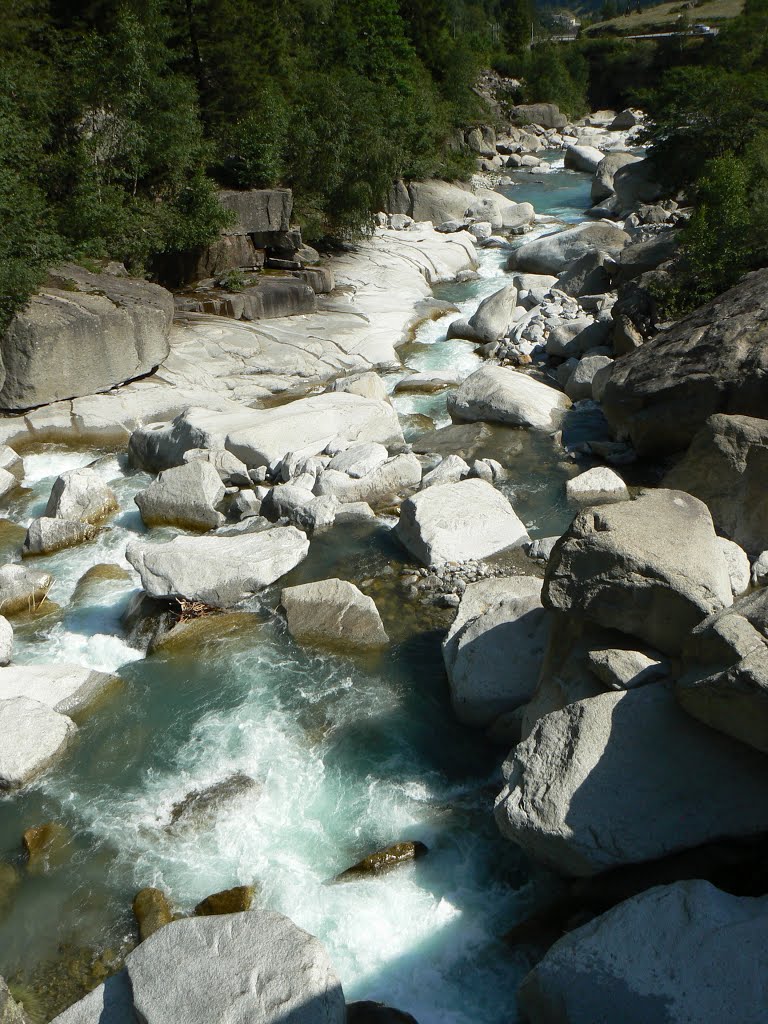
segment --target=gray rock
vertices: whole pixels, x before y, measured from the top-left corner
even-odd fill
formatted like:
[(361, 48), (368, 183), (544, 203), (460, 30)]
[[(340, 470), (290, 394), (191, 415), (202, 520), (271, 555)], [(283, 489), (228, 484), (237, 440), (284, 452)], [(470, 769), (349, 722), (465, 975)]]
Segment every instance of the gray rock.
[(134, 1011), (132, 986), (126, 969), (122, 969), (54, 1019), (53, 1024), (136, 1024), (136, 1016)]
[(758, 1024), (765, 1016), (763, 981), (768, 964), (768, 898), (740, 898), (725, 893), (704, 881), (690, 880), (646, 890), (558, 940), (522, 982), (519, 992), (519, 1005), (529, 1024), (593, 1024), (617, 1020), (627, 1024), (718, 1024), (729, 1019)]
[(596, 169), (591, 188), (592, 203), (600, 203), (614, 195), (614, 178), (617, 171), (627, 165), (639, 162), (642, 158), (636, 155), (624, 152), (614, 152), (607, 154)]
[(19, 486), (19, 479), (12, 473), (4, 469), (0, 468), (0, 499), (5, 497)]
[(748, 589), (750, 581), (750, 564), (747, 554), (738, 544), (723, 537), (718, 537), (717, 541), (722, 551), (726, 561), (732, 592), (735, 597), (743, 593)]
[(679, 250), (679, 233), (673, 230), (667, 230), (649, 239), (635, 242), (625, 247), (619, 255), (614, 275), (614, 285), (618, 286), (637, 278), (674, 258)]
[(242, 304), (241, 319), (248, 321), (255, 321), (315, 313), (317, 306), (317, 301), (314, 289), (304, 281), (294, 278), (266, 278), (259, 281), (258, 285), (244, 289), (238, 296)]
[(0, 445), (0, 468), (13, 475), (20, 482), (24, 476), (24, 466), (23, 459), (18, 455), (14, 449), (6, 445)]
[(13, 653), (14, 641), (14, 634), (12, 625), (4, 616), (0, 616), (0, 666), (6, 666), (11, 662)]
[(45, 517), (77, 521), (94, 524), (99, 522), (118, 509), (117, 500), (114, 493), (103, 481), (96, 471), (88, 467), (68, 471), (59, 476), (54, 482), (45, 512)]
[(547, 562), (555, 545), (560, 538), (556, 535), (551, 537), (541, 538), (535, 540), (526, 545), (526, 552), (531, 559)]
[(695, 435), (688, 450), (681, 460), (664, 478), (664, 485), (689, 492), (707, 504), (718, 532), (738, 544), (754, 556), (768, 544), (768, 488), (764, 487), (768, 476), (768, 420), (752, 417), (717, 414), (710, 417)]
[(274, 521), (284, 517), (300, 528), (311, 529), (331, 525), (334, 521), (339, 505), (338, 500), (332, 495), (316, 497), (311, 490), (294, 483), (290, 483), (273, 487), (262, 502), (261, 509), (262, 514)]
[(0, 791), (17, 789), (31, 781), (45, 770), (65, 749), (77, 729), (72, 720), (40, 702), (25, 696), (19, 696), (12, 699), (0, 700), (0, 735), (4, 736), (0, 750)]
[(517, 289), (514, 284), (510, 284), (484, 299), (473, 316), (467, 321), (460, 320), (450, 324), (448, 337), (464, 337), (485, 343), (491, 343), (505, 336), (514, 322), (514, 315), (517, 304)]
[(225, 489), (219, 474), (213, 463), (200, 459), (195, 459), (187, 463), (164, 471), (147, 488), (136, 495), (134, 500), (140, 511), (144, 523), (149, 527), (161, 525), (171, 525), (194, 530), (211, 530), (223, 524), (226, 518), (215, 507), (224, 498)]
[(752, 564), (751, 571), (751, 580), (754, 586), (761, 586), (768, 583), (768, 550), (765, 550), (758, 556)]
[(470, 469), (469, 465), (457, 455), (448, 455), (431, 471), (424, 475), (422, 482), (422, 489), (434, 485), (456, 483), (468, 476)]
[(224, 449), (190, 449), (183, 454), (183, 462), (188, 463), (196, 461), (208, 462), (213, 466), (225, 486), (250, 487), (251, 483), (247, 467), (231, 453)]
[(373, 442), (353, 445), (332, 458), (327, 468), (334, 471), (345, 473), (355, 479), (359, 479), (386, 462), (388, 458), (388, 452), (386, 446)]
[(430, 221), (439, 225), (449, 220), (463, 219), (465, 210), (476, 200), (474, 194), (453, 184), (437, 180), (429, 180), (421, 182), (412, 182), (406, 187), (409, 198), (408, 209), (404, 211), (417, 222)]
[(83, 711), (115, 683), (115, 676), (73, 664), (40, 665), (36, 664), (0, 668), (0, 701), (26, 697), (45, 705), (62, 715), (72, 715)]
[(291, 525), (230, 537), (213, 535), (198, 537), (178, 536), (168, 543), (150, 544), (134, 541), (128, 545), (125, 556), (141, 577), (143, 587), (151, 596), (184, 598), (217, 607), (231, 607), (274, 582), (301, 562), (308, 552), (309, 542), (305, 534)]
[(243, 191), (219, 191), (219, 200), (222, 206), (234, 215), (235, 223), (225, 229), (226, 234), (245, 235), (256, 233), (266, 233), (287, 232), (290, 228), (293, 201), (291, 189), (257, 189)]
[(546, 351), (548, 355), (562, 358), (577, 357), (588, 349), (600, 344), (608, 331), (605, 325), (597, 322), (590, 316), (580, 316), (571, 320), (554, 321), (549, 331), (549, 335), (546, 342)]
[(485, 580), (467, 585), (454, 621), (443, 644), (443, 656), (449, 680), (453, 710), (459, 720), (467, 724), (480, 727), (489, 725), (500, 715), (513, 710), (529, 700), (535, 688), (544, 651), (548, 622), (540, 600), (541, 580), (533, 577), (510, 577)]
[(614, 225), (605, 223), (585, 223), (535, 240), (520, 247), (511, 254), (508, 269), (539, 274), (559, 274), (577, 259), (594, 252), (602, 252), (615, 257), (630, 240), (630, 235)]
[(555, 129), (564, 128), (568, 122), (566, 115), (561, 113), (557, 105), (549, 103), (537, 103), (533, 104), (523, 104), (512, 107), (510, 111), (510, 122), (517, 125), (538, 125), (546, 129), (554, 128)]
[(570, 704), (538, 720), (530, 735), (510, 753), (507, 784), (496, 802), (496, 820), (503, 834), (537, 859), (565, 875), (589, 876), (619, 865), (654, 859), (722, 837), (755, 835), (768, 828), (768, 803), (764, 756), (697, 723), (680, 708), (668, 686), (659, 684), (603, 694)]
[(640, 111), (627, 108), (617, 114), (608, 127), (608, 131), (623, 131), (628, 130), (636, 126), (642, 122), (643, 118), (642, 112)]
[(417, 487), (421, 481), (421, 465), (415, 455), (408, 453), (393, 457), (358, 479), (332, 469), (325, 470), (318, 475), (314, 489), (316, 495), (333, 497), (342, 504), (364, 502), (375, 505), (392, 501), (404, 493)]
[(0, 567), (0, 614), (8, 616), (20, 612), (30, 611), (44, 600), (53, 583), (53, 577), (48, 573), (31, 569), (17, 563), (8, 563)]
[(608, 502), (625, 501), (630, 499), (629, 491), (621, 476), (615, 471), (608, 467), (602, 466), (588, 470), (566, 481), (566, 493), (569, 500), (583, 504), (594, 505)]
[(173, 313), (173, 298), (166, 289), (142, 280), (105, 273), (93, 274), (75, 265), (67, 265), (50, 273), (47, 284), (14, 318), (0, 342), (1, 361), (5, 368), (4, 382), (0, 391), (0, 409), (17, 410), (101, 392), (146, 374), (164, 360), (169, 351), (168, 339)]
[(376, 519), (375, 513), (366, 502), (353, 502), (338, 506), (335, 518), (335, 524), (369, 522)]
[(646, 158), (636, 162), (625, 164), (615, 171), (613, 182), (613, 186), (616, 197), (618, 210), (623, 214), (629, 213), (639, 205), (646, 203), (652, 203), (662, 197), (663, 190), (657, 179), (657, 172), (651, 160)]
[(598, 372), (612, 365), (613, 360), (609, 357), (604, 355), (593, 355), (582, 358), (570, 377), (565, 389), (568, 396), (573, 402), (593, 398), (593, 380)]
[(658, 682), (669, 676), (671, 669), (669, 662), (660, 655), (653, 657), (640, 651), (615, 648), (603, 648), (590, 651), (587, 656), (588, 668), (611, 690), (623, 690)]
[(453, 419), (464, 421), (484, 421), (551, 431), (558, 429), (565, 412), (570, 406), (570, 400), (555, 389), (513, 369), (488, 364), (470, 375), (456, 392), (450, 394), (448, 398), (448, 410)]
[(334, 578), (283, 589), (281, 596), (281, 603), (286, 612), (289, 632), (298, 642), (337, 645), (355, 648), (378, 648), (386, 645), (389, 639), (384, 629), (380, 616), (373, 599), (363, 594), (354, 584)]
[(586, 254), (573, 262), (558, 276), (557, 288), (570, 296), (600, 295), (610, 290), (611, 284), (611, 279), (609, 271), (615, 267), (615, 261), (609, 256), (603, 252), (595, 251)]
[(733, 603), (726, 563), (717, 540), (706, 505), (682, 491), (642, 490), (636, 499), (592, 508), (580, 513), (555, 547), (547, 565), (543, 597), (545, 606), (575, 613), (601, 625), (632, 634), (666, 653), (678, 653), (687, 634), (706, 616)]
[(258, 498), (255, 491), (251, 488), (247, 488), (240, 491), (234, 498), (230, 504), (228, 511), (230, 518), (241, 520), (261, 515), (261, 510), (262, 500)]
[(0, 1024), (31, 1024), (21, 1005), (16, 1002), (13, 998), (4, 979), (0, 976)]
[(604, 154), (593, 146), (569, 145), (565, 149), (564, 164), (565, 168), (595, 175), (604, 158)]
[(332, 386), (331, 391), (353, 394), (366, 398), (385, 402), (389, 402), (389, 396), (384, 383), (379, 375), (372, 371), (356, 374), (337, 379)]
[(101, 532), (99, 528), (83, 522), (63, 519), (42, 517), (33, 520), (28, 528), (22, 547), (22, 555), (30, 555), (49, 554), (94, 539)]
[(436, 565), (451, 561), (459, 562), (484, 558), (527, 540), (528, 533), (506, 498), (485, 481), (470, 479), (456, 483), (429, 487), (403, 502), (399, 521), (394, 533), (409, 552), (425, 565)]

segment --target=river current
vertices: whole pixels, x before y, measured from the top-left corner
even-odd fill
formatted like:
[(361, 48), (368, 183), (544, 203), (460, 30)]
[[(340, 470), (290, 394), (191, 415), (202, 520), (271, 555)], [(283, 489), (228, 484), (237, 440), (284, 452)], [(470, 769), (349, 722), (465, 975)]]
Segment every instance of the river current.
[[(431, 613), (405, 601), (396, 575), (407, 559), (388, 532), (392, 522), (335, 528), (314, 538), (307, 561), (246, 609), (203, 622), (186, 641), (149, 656), (128, 644), (120, 619), (138, 583), (123, 556), (128, 539), (145, 531), (132, 498), (150, 479), (128, 469), (124, 455), (47, 446), (25, 451), (25, 487), (0, 526), (0, 557), (16, 559), (27, 522), (42, 512), (53, 481), (62, 471), (92, 463), (117, 494), (122, 509), (96, 541), (35, 561), (56, 576), (46, 611), (15, 622), (17, 662), (77, 663), (118, 674), (121, 684), (80, 725), (78, 737), (66, 757), (32, 789), (0, 800), (0, 974), (11, 980), (36, 1020), (45, 1021), (77, 998), (115, 964), (134, 934), (130, 902), (138, 888), (151, 885), (165, 889), (181, 913), (212, 892), (240, 884), (256, 884), (259, 904), (282, 912), (325, 942), (348, 999), (378, 999), (412, 1013), (421, 1024), (508, 1024), (515, 1019), (515, 988), (528, 964), (500, 938), (531, 903), (524, 859), (496, 831), (491, 812), (505, 752), (452, 719), (439, 642), (451, 614)], [(383, 654), (367, 660), (322, 653), (295, 644), (273, 613), (281, 586), (335, 575), (368, 585), (393, 642)], [(562, 532), (572, 515), (564, 499), (564, 480), (574, 472), (550, 438), (497, 428), (487, 450), (511, 472), (503, 487), (534, 537)], [(504, 193), (562, 221), (581, 220), (589, 203), (589, 177), (555, 168), (546, 174), (520, 174)], [(481, 364), (472, 344), (444, 337), (455, 312), (423, 324), (402, 357), (411, 370), (449, 370), (462, 379)], [(421, 840), (430, 854), (387, 875), (338, 885), (327, 881), (363, 856), (400, 839)], [(170, 828), (173, 808), (188, 794), (221, 781), (239, 772), (256, 781), (205, 822)], [(436, 297), (454, 302), (465, 316), (504, 282), (504, 250), (479, 250), (481, 280), (436, 288)], [(19, 852), (22, 831), (47, 820), (65, 824), (73, 838), (45, 872), (25, 872)], [(449, 423), (444, 393), (393, 397), (400, 415), (428, 416), (437, 427)], [(392, 390), (405, 371), (384, 378)]]

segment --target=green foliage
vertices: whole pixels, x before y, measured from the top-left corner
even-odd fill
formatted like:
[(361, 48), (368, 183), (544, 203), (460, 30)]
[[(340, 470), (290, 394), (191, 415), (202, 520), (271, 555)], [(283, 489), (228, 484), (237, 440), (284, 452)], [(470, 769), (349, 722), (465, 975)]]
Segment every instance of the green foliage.
[(557, 104), (564, 113), (573, 118), (583, 115), (587, 109), (588, 65), (578, 48), (571, 46), (566, 47), (555, 44), (542, 44), (534, 47), (526, 56), (521, 65), (521, 73), (525, 83), (525, 102), (552, 102)]

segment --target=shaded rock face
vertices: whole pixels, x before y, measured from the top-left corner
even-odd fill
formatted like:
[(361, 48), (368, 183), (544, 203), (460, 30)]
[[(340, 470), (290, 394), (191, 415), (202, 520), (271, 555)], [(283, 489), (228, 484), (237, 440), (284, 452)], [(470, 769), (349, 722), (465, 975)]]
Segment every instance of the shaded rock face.
[(577, 614), (597, 624), (637, 636), (666, 653), (678, 653), (689, 632), (709, 614), (733, 603), (728, 568), (705, 505), (685, 492), (658, 490), (641, 491), (636, 499), (588, 509), (578, 515), (554, 549), (547, 565), (542, 599), (545, 606)]
[(652, 203), (661, 198), (663, 190), (656, 179), (658, 175), (651, 159), (643, 159), (636, 162), (626, 163), (615, 172), (613, 180), (613, 188), (616, 195), (618, 209), (623, 212), (628, 212), (641, 203)]
[(7, 332), (0, 340), (0, 352), (5, 370), (4, 382), (0, 391), (0, 409), (19, 410), (104, 391), (148, 373), (169, 355), (168, 339), (173, 313), (173, 297), (165, 289), (141, 280), (109, 274), (93, 274), (77, 266), (67, 265), (52, 273), (47, 286), (32, 298), (26, 309), (15, 316)]
[(710, 417), (694, 437), (688, 450), (681, 460), (664, 478), (664, 485), (686, 491), (701, 499), (708, 506), (718, 533), (737, 543), (753, 556), (758, 555), (768, 544), (768, 420), (750, 417), (717, 414)]
[(347, 1007), (347, 1024), (417, 1024), (416, 1019), (410, 1014), (387, 1006), (381, 1003), (366, 1000), (350, 1003)]
[(389, 197), (389, 212), (405, 214), (419, 222), (431, 221), (435, 224), (441, 224), (450, 220), (463, 220), (466, 211), (476, 200), (474, 193), (451, 183), (438, 180), (428, 180), (406, 184), (398, 182)]
[(544, 651), (548, 624), (540, 599), (541, 580), (533, 577), (512, 577), (486, 580), (471, 584), (465, 590), (454, 621), (443, 644), (443, 656), (449, 680), (453, 711), (461, 722), (476, 726), (488, 726), (501, 714), (515, 709), (529, 699), (535, 688)]
[(388, 637), (373, 599), (363, 594), (354, 584), (336, 578), (287, 588), (282, 591), (281, 602), (286, 611), (289, 632), (300, 642), (340, 645), (356, 648), (376, 648), (388, 644)]
[(594, 203), (599, 203), (611, 197), (614, 193), (614, 177), (618, 170), (625, 165), (638, 162), (641, 158), (633, 154), (622, 152), (614, 152), (605, 156), (596, 169), (591, 188), (591, 198)]
[(768, 269), (748, 274), (740, 284), (679, 321), (676, 325), (616, 362), (601, 401), (606, 417), (619, 435), (630, 438), (639, 454), (652, 455), (684, 450), (709, 417), (716, 413), (763, 418), (768, 402)]
[(574, 702), (539, 719), (530, 735), (511, 752), (507, 767), (507, 784), (496, 801), (496, 820), (502, 834), (536, 858), (564, 875), (589, 876), (616, 866), (650, 860), (726, 836), (752, 836), (768, 830), (768, 786), (763, 755), (696, 722), (679, 707), (671, 689), (662, 682), (620, 692), (605, 693)]
[(522, 126), (529, 125), (539, 125), (544, 128), (548, 129), (552, 128), (557, 129), (565, 127), (568, 122), (566, 115), (561, 113), (557, 105), (548, 103), (537, 103), (533, 104), (523, 104), (512, 107), (509, 113), (511, 123)]
[(225, 230), (226, 235), (248, 235), (254, 233), (284, 232), (289, 230), (293, 201), (291, 189), (272, 189), (244, 191), (226, 190), (219, 192), (219, 200), (222, 206), (233, 214), (236, 222)]
[(758, 1023), (765, 1017), (764, 980), (768, 965), (768, 898), (752, 899), (727, 895), (705, 881), (693, 880), (650, 889), (560, 939), (522, 982), (519, 992), (520, 1007), (530, 1024), (594, 1024), (605, 1021), (621, 1021), (627, 1024), (717, 1024), (729, 1020)]

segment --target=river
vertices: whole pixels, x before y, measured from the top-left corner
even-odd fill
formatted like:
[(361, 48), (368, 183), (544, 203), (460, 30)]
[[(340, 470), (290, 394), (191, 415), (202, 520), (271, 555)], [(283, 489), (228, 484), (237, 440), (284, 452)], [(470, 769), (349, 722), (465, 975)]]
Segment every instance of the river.
[[(75, 662), (119, 674), (121, 684), (82, 725), (69, 754), (31, 790), (0, 800), (0, 861), (17, 866), (22, 881), (9, 897), (0, 870), (0, 973), (14, 983), (36, 1022), (48, 1020), (112, 967), (135, 933), (130, 904), (137, 889), (151, 884), (167, 890), (175, 907), (186, 912), (208, 894), (240, 883), (259, 886), (258, 904), (281, 911), (325, 942), (349, 999), (376, 998), (410, 1012), (423, 1024), (510, 1024), (515, 1018), (515, 989), (528, 964), (499, 939), (531, 901), (524, 860), (498, 834), (490, 812), (505, 751), (453, 721), (440, 651), (440, 634), (451, 614), (409, 604), (396, 576), (407, 557), (389, 535), (390, 522), (335, 528), (314, 538), (307, 561), (242, 612), (208, 620), (183, 647), (170, 647), (148, 657), (127, 643), (120, 618), (137, 584), (122, 554), (129, 538), (145, 532), (132, 498), (150, 479), (128, 468), (123, 454), (38, 446), (25, 453), (26, 481), (0, 532), (3, 560), (16, 558), (26, 523), (41, 513), (56, 475), (99, 458), (97, 469), (119, 496), (121, 510), (98, 540), (36, 561), (56, 576), (48, 612), (15, 621), (18, 662)], [(272, 613), (282, 585), (333, 575), (363, 583), (376, 599), (393, 643), (384, 654), (364, 660), (320, 653), (297, 645)], [(564, 481), (573, 471), (551, 440), (537, 433), (496, 429), (487, 449), (511, 472), (503, 487), (534, 537), (560, 533), (572, 518), (564, 497)], [(505, 193), (563, 220), (580, 221), (589, 203), (589, 177), (556, 169), (546, 174), (520, 174)], [(444, 339), (452, 314), (424, 323), (402, 357), (409, 368), (450, 370), (463, 379), (481, 363), (470, 343)], [(238, 772), (256, 782), (201, 826), (169, 827), (173, 807), (187, 795)], [(381, 877), (332, 886), (328, 880), (362, 856), (399, 839), (420, 839), (430, 852), (416, 863)], [(31, 874), (22, 869), (19, 840), (25, 828), (48, 820), (64, 823), (73, 839), (45, 873)], [(503, 283), (504, 251), (480, 249), (480, 281), (437, 287), (436, 296), (454, 302), (465, 316)], [(398, 413), (428, 415), (436, 427), (449, 423), (444, 393), (393, 397)], [(391, 391), (404, 373), (385, 377)]]

